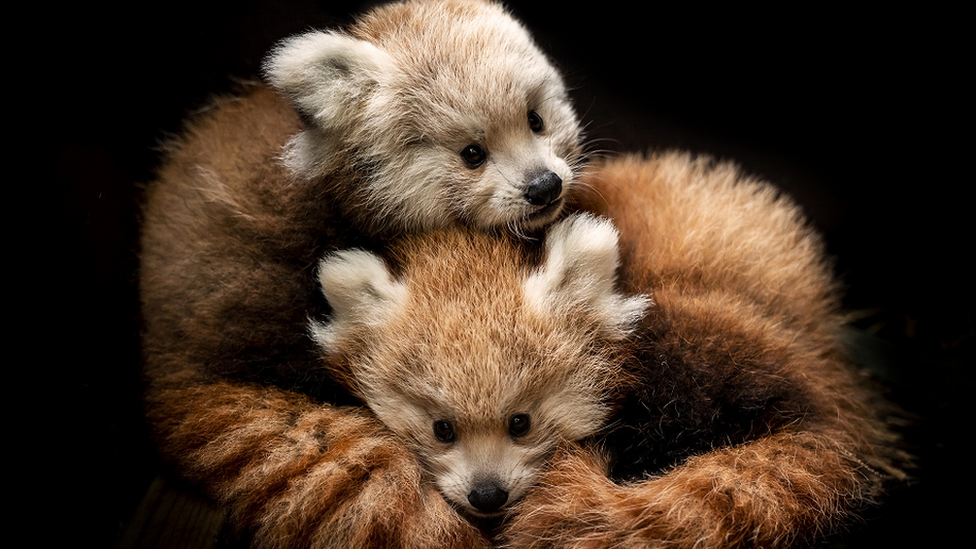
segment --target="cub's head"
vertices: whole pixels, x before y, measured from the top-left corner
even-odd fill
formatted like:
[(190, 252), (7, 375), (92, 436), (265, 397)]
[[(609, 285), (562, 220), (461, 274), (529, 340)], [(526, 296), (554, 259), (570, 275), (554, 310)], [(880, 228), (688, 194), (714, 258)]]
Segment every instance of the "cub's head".
[(292, 171), (308, 180), (331, 174), (338, 182), (337, 193), (353, 216), (375, 229), (410, 230), (440, 228), (459, 223), (480, 228), (507, 227), (515, 232), (539, 227), (555, 219), (576, 183), (576, 171), (581, 167), (580, 128), (560, 75), (533, 42), (526, 30), (499, 6), (482, 0), (411, 1), (383, 6), (365, 15), (347, 32), (312, 32), (285, 40), (274, 49), (265, 62), (265, 73), (271, 85), (289, 98), (306, 121), (306, 129), (290, 141), (284, 159)]
[(331, 367), (392, 431), (404, 439), (415, 451), (446, 498), (472, 516), (497, 516), (527, 491), (560, 440), (577, 440), (596, 433), (606, 422), (617, 384), (623, 382), (629, 334), (649, 303), (644, 296), (625, 297), (614, 289), (617, 260), (617, 233), (609, 221), (578, 214), (551, 226), (540, 258), (523, 243), (469, 231), (449, 230), (415, 236), (393, 250), (390, 263), (363, 250), (340, 251), (322, 260), (319, 273), (322, 290), (335, 311), (329, 323), (312, 322), (311, 331)]

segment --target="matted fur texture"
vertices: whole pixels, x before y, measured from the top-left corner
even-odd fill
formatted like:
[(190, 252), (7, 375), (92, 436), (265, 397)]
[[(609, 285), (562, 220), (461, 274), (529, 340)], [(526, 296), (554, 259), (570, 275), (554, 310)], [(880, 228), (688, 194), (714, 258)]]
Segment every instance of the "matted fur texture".
[(586, 182), (595, 190), (585, 208), (609, 216), (620, 227), (625, 290), (651, 293), (655, 303), (643, 323), (638, 379), (617, 419), (617, 430), (600, 445), (565, 447), (539, 485), (523, 502), (507, 526), (505, 538), (510, 547), (608, 548), (651, 547), (687, 548), (780, 547), (809, 544), (843, 527), (880, 494), (883, 479), (900, 476), (892, 434), (874, 414), (870, 396), (846, 360), (839, 337), (842, 326), (836, 286), (817, 236), (806, 224), (798, 208), (769, 186), (742, 176), (733, 165), (672, 153), (612, 160), (594, 168)]

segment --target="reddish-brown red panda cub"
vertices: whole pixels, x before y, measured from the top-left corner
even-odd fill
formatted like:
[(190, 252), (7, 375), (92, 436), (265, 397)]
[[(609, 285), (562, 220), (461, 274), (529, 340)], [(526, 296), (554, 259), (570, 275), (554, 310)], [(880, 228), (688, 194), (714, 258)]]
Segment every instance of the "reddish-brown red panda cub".
[(533, 266), (531, 249), (506, 240), (455, 231), (412, 238), (393, 246), (395, 276), (383, 257), (363, 250), (340, 251), (324, 259), (318, 268), (322, 289), (335, 311), (329, 322), (312, 322), (312, 333), (338, 377), (367, 404), (377, 417), (415, 451), (446, 498), (471, 516), (498, 516), (531, 488), (560, 441), (576, 441), (598, 432), (605, 424), (626, 368), (620, 362), (628, 347), (625, 340), (644, 313), (648, 300), (642, 296), (626, 297), (614, 290), (617, 263), (616, 231), (608, 221), (579, 214), (554, 224), (547, 233), (541, 265)]

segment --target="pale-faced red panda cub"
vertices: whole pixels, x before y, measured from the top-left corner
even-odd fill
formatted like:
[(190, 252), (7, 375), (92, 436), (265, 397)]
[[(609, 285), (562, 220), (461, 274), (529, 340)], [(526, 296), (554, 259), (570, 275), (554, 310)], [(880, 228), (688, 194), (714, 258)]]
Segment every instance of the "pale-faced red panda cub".
[(540, 227), (556, 218), (575, 183), (575, 172), (580, 162), (579, 125), (559, 74), (532, 41), (526, 30), (497, 4), (477, 0), (411, 1), (384, 6), (365, 15), (347, 32), (312, 32), (285, 40), (276, 47), (264, 65), (270, 84), (291, 101), (305, 122), (305, 127), (289, 139), (282, 161), (298, 181), (323, 183), (351, 220), (367, 232), (410, 231), (447, 226), (458, 222), (480, 228), (508, 227), (516, 231)]
[(605, 426), (612, 397), (628, 370), (620, 363), (628, 348), (625, 339), (643, 315), (648, 302), (644, 296), (625, 297), (615, 290), (616, 230), (605, 220), (576, 214), (549, 228), (541, 265), (532, 266), (530, 249), (505, 240), (456, 231), (429, 235), (397, 244), (392, 251), (396, 267), (393, 271), (380, 256), (363, 250), (340, 251), (323, 260), (318, 270), (323, 291), (336, 312), (329, 322), (313, 322), (312, 331), (332, 369), (387, 427), (405, 440), (421, 459), (445, 497), (470, 515), (497, 516), (531, 488), (559, 441), (576, 441), (592, 435)]
[(316, 288), (314, 266), (330, 250), (354, 247), (381, 248), (396, 235), (455, 224), (520, 233), (554, 221), (575, 184), (579, 158), (579, 127), (558, 73), (539, 51), (524, 28), (496, 4), (476, 0), (406, 1), (378, 7), (345, 32), (313, 32), (283, 41), (267, 58), (266, 73), (276, 92), (260, 86), (221, 100), (190, 122), (186, 132), (169, 144), (165, 161), (147, 193), (141, 252), (143, 304), (148, 323), (168, 322), (166, 329), (152, 329), (151, 337), (176, 338), (207, 370), (317, 391), (322, 382), (306, 373), (316, 362), (304, 329), (307, 316), (327, 316), (330, 308)]

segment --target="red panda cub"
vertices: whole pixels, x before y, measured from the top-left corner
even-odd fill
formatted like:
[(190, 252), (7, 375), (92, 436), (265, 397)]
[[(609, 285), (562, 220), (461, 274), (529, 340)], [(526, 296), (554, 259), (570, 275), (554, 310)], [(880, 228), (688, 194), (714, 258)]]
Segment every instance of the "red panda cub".
[(499, 5), (483, 0), (409, 1), (383, 6), (367, 14), (346, 32), (312, 32), (282, 41), (269, 56), (264, 67), (271, 86), (289, 98), (306, 126), (289, 138), (282, 156), (283, 164), (297, 180), (322, 184), (356, 226), (370, 233), (410, 231), (463, 224), (479, 228), (509, 228), (516, 231), (544, 226), (557, 217), (574, 185), (580, 161), (580, 126), (558, 72), (532, 41), (527, 31)]
[(313, 322), (312, 331), (331, 368), (392, 432), (400, 436), (415, 451), (446, 498), (471, 517), (497, 517), (531, 489), (559, 442), (580, 440), (596, 433), (606, 424), (614, 394), (620, 390), (628, 347), (625, 340), (643, 315), (648, 301), (644, 296), (625, 297), (615, 290), (616, 230), (606, 221), (578, 213), (554, 225), (547, 233), (541, 265), (531, 266), (529, 248), (505, 240), (454, 231), (405, 239), (391, 249), (395, 271), (378, 255), (362, 250), (339, 251), (321, 261), (318, 280), (335, 313), (328, 322)]

